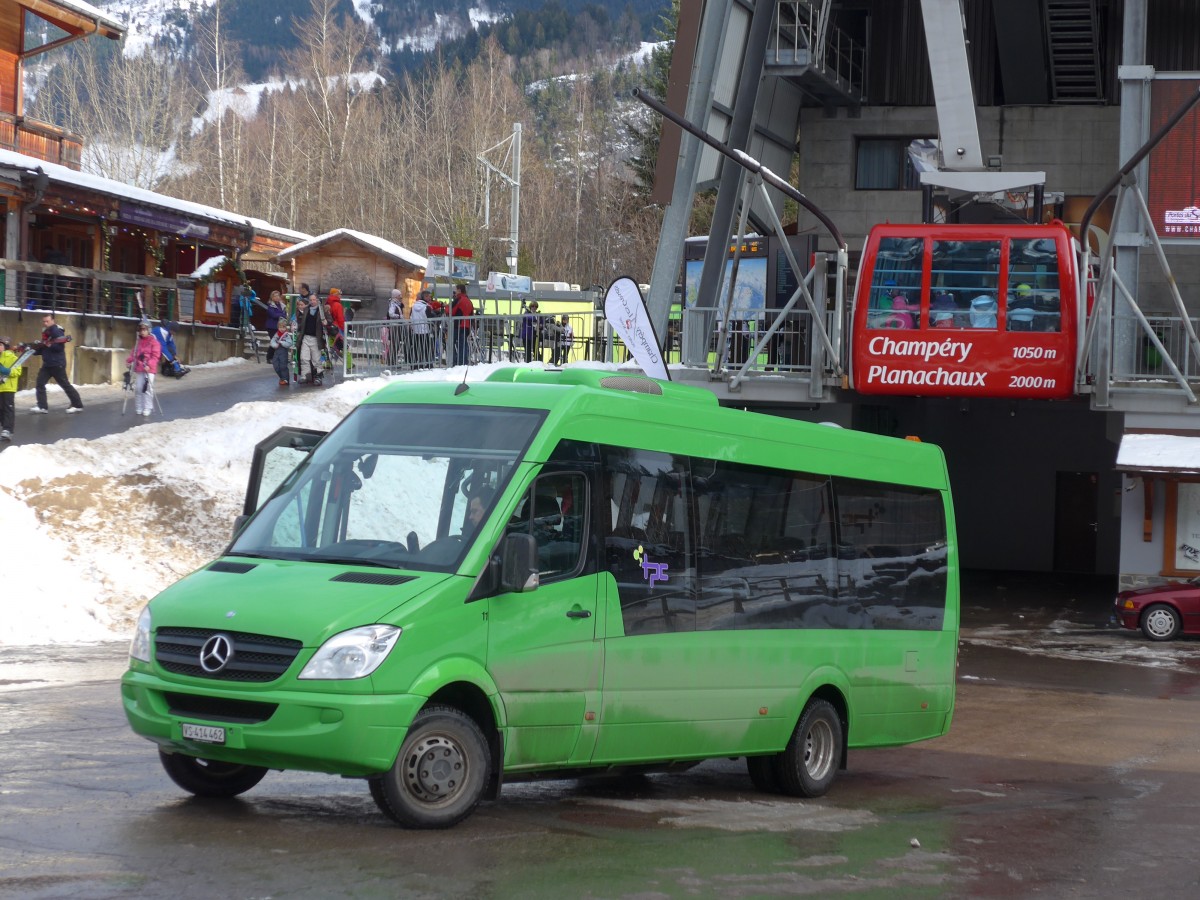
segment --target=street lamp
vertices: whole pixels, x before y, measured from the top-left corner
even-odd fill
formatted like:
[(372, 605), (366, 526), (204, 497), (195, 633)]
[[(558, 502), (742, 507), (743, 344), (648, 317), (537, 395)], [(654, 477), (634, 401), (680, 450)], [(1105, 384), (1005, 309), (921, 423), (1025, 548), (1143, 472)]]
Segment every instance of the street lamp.
[(516, 254), (511, 252), (505, 257), (506, 264), (508, 267), (509, 273), (514, 275), (517, 274), (517, 268), (518, 258)]

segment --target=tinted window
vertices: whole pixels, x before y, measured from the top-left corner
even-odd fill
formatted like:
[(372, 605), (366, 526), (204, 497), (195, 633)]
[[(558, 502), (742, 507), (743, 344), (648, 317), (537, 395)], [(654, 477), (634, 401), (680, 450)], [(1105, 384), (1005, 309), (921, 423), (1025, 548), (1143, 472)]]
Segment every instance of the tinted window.
[(693, 460), (697, 515), (700, 531), (698, 629), (831, 627), (836, 593), (836, 560), (833, 552), (831, 498), (828, 479), (730, 464)]
[(687, 459), (666, 454), (621, 448), (606, 448), (603, 471), (606, 495), (600, 513), (603, 529), (605, 566), (616, 577), (626, 635), (694, 630), (695, 571), (691, 567), (694, 541), (690, 529)]
[(835, 479), (838, 520), (840, 582), (842, 599), (863, 616), (863, 627), (898, 629), (941, 629), (944, 610), (947, 575), (946, 527), (941, 495), (937, 492), (847, 479)]
[(617, 580), (626, 635), (697, 630), (790, 628), (941, 629), (947, 576), (946, 525), (940, 492), (628, 449), (604, 448), (597, 526), (604, 538), (605, 565)]

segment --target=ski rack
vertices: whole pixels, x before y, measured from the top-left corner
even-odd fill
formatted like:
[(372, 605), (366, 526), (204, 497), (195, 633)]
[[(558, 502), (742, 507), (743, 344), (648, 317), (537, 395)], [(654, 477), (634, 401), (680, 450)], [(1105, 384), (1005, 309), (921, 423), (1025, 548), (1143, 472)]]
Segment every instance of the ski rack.
[[(842, 362), (842, 338), (848, 265), (848, 245), (834, 222), (804, 194), (752, 157), (712, 137), (639, 88), (632, 90), (633, 97), (732, 161), (753, 177), (746, 180), (741, 201), (741, 210), (727, 294), (721, 307), (722, 315), (718, 340), (719, 356), (713, 371), (718, 373), (724, 369), (727, 354), (726, 337), (732, 305), (732, 298), (752, 195), (757, 190), (762, 196), (771, 219), (771, 225), (797, 278), (798, 286), (783, 308), (776, 312), (775, 321), (758, 339), (739, 370), (730, 379), (729, 390), (738, 389), (748, 370), (800, 299), (807, 305), (813, 325), (836, 377), (840, 380), (845, 374)], [(835, 243), (835, 293), (831, 328), (826, 327), (825, 310), (817, 305), (807, 282), (816, 278), (800, 278), (801, 269), (784, 235), (783, 227), (766, 191), (768, 183), (814, 215), (829, 232)], [(823, 388), (822, 376), (814, 364), (810, 373), (810, 394), (820, 397)]]

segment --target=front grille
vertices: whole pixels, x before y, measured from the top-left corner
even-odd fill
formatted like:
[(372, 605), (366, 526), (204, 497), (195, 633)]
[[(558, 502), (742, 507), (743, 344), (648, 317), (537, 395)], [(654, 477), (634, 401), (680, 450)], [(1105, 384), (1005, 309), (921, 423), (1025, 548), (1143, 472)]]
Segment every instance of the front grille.
[(264, 722), (271, 717), (277, 708), (277, 704), (168, 692), (164, 694), (172, 715), (194, 719), (198, 719), (249, 724)]
[[(211, 629), (164, 627), (158, 629), (155, 636), (155, 659), (166, 671), (176, 674), (221, 681), (252, 682), (268, 682), (280, 677), (288, 668), (303, 646), (300, 641), (277, 637)], [(215, 673), (206, 672), (200, 665), (200, 652), (206, 641), (215, 634), (225, 634), (233, 643), (233, 653), (225, 669)]]

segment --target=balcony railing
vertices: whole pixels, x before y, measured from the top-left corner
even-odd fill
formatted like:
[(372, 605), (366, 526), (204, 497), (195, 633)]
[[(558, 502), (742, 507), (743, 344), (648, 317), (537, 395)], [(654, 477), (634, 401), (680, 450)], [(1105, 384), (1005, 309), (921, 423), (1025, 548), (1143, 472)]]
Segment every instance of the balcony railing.
[(27, 155), (48, 162), (63, 165), (74, 170), (80, 170), (83, 142), (81, 138), (55, 126), (25, 117), (12, 115), (8, 113), (0, 113), (0, 147)]
[[(171, 279), (0, 258), (0, 305), (19, 306), (24, 309), (123, 316), (137, 316), (142, 312), (151, 317), (177, 319), (179, 315), (179, 282)], [(139, 292), (142, 299), (142, 307), (137, 306)]]

